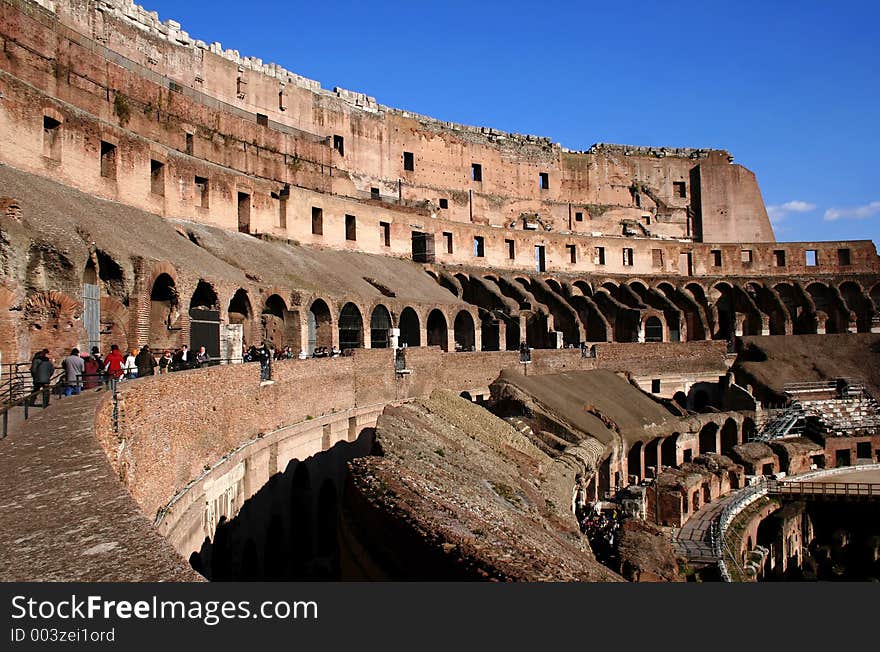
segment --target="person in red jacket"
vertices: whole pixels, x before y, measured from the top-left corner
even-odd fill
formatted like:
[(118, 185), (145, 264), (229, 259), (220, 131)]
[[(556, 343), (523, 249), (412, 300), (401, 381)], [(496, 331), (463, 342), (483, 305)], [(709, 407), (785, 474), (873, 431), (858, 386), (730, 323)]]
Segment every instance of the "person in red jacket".
[(111, 346), (111, 352), (106, 356), (104, 369), (110, 377), (118, 380), (122, 376), (123, 370), (124, 358), (119, 349), (115, 344)]

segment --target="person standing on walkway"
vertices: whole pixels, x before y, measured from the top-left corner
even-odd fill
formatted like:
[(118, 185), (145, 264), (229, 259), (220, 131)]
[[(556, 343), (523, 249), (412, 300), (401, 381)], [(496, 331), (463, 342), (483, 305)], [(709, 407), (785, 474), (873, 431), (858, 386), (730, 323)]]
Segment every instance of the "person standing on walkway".
[(85, 368), (84, 360), (80, 357), (78, 348), (73, 348), (70, 355), (64, 359), (62, 364), (65, 374), (65, 396), (78, 395), (80, 392), (81, 383)]
[(104, 370), (108, 375), (110, 377), (117, 380), (122, 376), (125, 359), (119, 349), (118, 345), (114, 344), (111, 347), (111, 351), (105, 359)]
[(138, 375), (138, 368), (136, 362), (137, 349), (133, 349), (125, 359), (122, 369), (124, 379), (135, 379)]
[(137, 376), (142, 377), (154, 374), (154, 370), (157, 365), (156, 361), (148, 345), (144, 345), (141, 350), (137, 355), (135, 359), (135, 363), (137, 367)]

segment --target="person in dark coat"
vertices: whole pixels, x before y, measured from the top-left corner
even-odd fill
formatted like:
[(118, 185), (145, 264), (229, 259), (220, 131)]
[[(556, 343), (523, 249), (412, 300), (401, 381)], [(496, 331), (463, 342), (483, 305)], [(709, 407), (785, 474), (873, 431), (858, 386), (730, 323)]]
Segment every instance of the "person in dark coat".
[[(48, 349), (44, 349), (36, 354), (32, 363), (33, 391), (38, 392), (48, 386), (51, 381), (55, 369), (54, 364), (49, 354)], [(39, 397), (35, 394), (31, 401), (31, 405), (35, 405), (38, 400), (45, 400), (41, 397)]]
[(135, 359), (135, 363), (138, 369), (138, 377), (142, 377), (154, 374), (154, 370), (157, 364), (153, 355), (150, 350), (149, 346), (144, 345), (141, 350), (137, 355)]

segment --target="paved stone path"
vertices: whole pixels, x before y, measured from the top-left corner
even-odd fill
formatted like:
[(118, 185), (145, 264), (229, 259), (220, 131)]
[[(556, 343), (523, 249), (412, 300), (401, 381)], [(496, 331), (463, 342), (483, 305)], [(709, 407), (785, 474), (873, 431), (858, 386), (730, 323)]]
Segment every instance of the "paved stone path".
[(684, 524), (673, 539), (677, 554), (687, 557), (689, 561), (697, 563), (713, 563), (717, 562), (709, 537), (712, 524), (727, 504), (736, 497), (738, 491), (705, 505)]
[(117, 478), (94, 434), (95, 412), (105, 393), (94, 392), (55, 401), (45, 410), (35, 410), (32, 417), (14, 430), (6, 440), (0, 441), (0, 581), (196, 581), (201, 579), (153, 527)]

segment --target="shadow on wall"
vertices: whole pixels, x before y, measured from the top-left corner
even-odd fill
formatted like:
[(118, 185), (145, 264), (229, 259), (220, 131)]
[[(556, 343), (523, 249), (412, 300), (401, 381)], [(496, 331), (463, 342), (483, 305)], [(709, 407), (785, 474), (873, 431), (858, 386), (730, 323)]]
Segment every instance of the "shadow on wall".
[(364, 428), (354, 442), (339, 442), (328, 450), (301, 461), (292, 459), (283, 473), (276, 473), (261, 489), (245, 502), (237, 516), (230, 520), (221, 516), (212, 541), (206, 537), (201, 550), (192, 552), (189, 562), (195, 570), (211, 581), (245, 581), (276, 580), (291, 581), (340, 579), (339, 544), (337, 534), (338, 503), (350, 460), (370, 454), (374, 440), (374, 428)]

